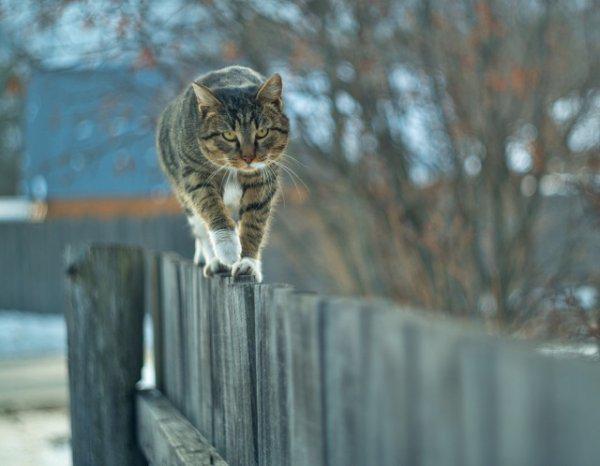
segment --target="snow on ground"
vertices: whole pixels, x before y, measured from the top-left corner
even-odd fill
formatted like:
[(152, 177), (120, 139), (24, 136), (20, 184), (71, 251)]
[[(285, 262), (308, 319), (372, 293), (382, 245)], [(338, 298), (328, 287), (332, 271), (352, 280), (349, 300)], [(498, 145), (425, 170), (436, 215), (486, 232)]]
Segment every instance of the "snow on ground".
[(539, 347), (538, 351), (544, 354), (559, 358), (580, 358), (596, 361), (600, 360), (599, 345), (589, 344), (547, 344)]
[(60, 355), (53, 356), (40, 356), (27, 358), (9, 359), (0, 359), (0, 412), (6, 411), (13, 412), (20, 410), (28, 410), (44, 408), (62, 408), (68, 406), (67, 365), (64, 356)]
[(69, 417), (66, 409), (48, 410), (19, 411), (0, 415), (0, 465), (5, 466), (67, 466), (71, 465)]
[[(67, 405), (67, 376), (65, 356), (66, 350), (66, 328), (63, 316), (11, 311), (0, 311), (0, 466), (71, 466), (69, 415)], [(41, 407), (52, 407), (47, 409), (38, 409)]]
[(14, 311), (0, 311), (0, 359), (28, 357), (36, 355), (65, 354), (66, 350), (66, 327), (64, 317), (60, 315), (48, 315)]
[[(66, 327), (63, 315), (45, 315), (16, 311), (0, 311), (0, 466), (71, 466), (66, 359)], [(154, 373), (150, 348), (152, 338), (150, 321), (146, 318), (145, 327), (146, 349), (141, 385), (145, 387), (154, 386)]]

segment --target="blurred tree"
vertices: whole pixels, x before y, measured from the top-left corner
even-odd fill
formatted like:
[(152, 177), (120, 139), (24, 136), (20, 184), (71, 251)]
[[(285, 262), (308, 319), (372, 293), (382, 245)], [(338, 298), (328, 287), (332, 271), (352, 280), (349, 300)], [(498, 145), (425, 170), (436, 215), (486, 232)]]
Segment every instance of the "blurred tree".
[[(28, 3), (24, 13), (20, 2), (4, 1), (4, 7), (23, 22), (11, 22), (23, 35), (52, 31), (58, 37), (73, 29), (73, 21), (91, 32), (62, 55), (51, 53), (56, 41), (31, 41), (27, 52), (37, 60), (96, 65), (116, 62), (159, 67), (178, 88), (202, 68), (242, 62), (267, 73), (278, 69), (286, 78), (287, 105), (295, 124), (295, 137), (286, 168), (293, 182), (300, 175), (311, 190), (309, 196), (301, 182), (297, 192), (287, 195), (292, 206), (278, 220), (288, 250), (305, 273), (329, 278), (329, 286), (339, 292), (385, 295), (429, 308), (445, 309), (456, 314), (483, 313), (487, 317), (518, 324), (573, 291), (573, 285), (597, 285), (600, 277), (576, 267), (591, 251), (581, 250), (598, 238), (581, 240), (589, 218), (582, 207), (585, 197), (572, 188), (579, 183), (585, 193), (597, 193), (600, 94), (598, 85), (598, 9), (592, 3), (565, 0), (378, 0), (214, 1)], [(83, 39), (92, 36), (98, 38), (92, 47)]]
[(22, 123), (23, 101), (23, 89), (22, 82), (18, 74), (15, 61), (4, 55), (4, 61), (0, 49), (0, 196), (11, 196), (17, 193), (19, 177), (19, 162), (22, 151)]
[[(571, 231), (554, 251), (548, 248), (547, 236), (555, 232), (538, 230), (542, 208), (557, 209), (543, 197), (543, 187), (569, 178), (590, 184), (598, 167), (600, 95), (598, 91), (598, 16), (592, 5), (558, 1), (520, 2), (504, 1), (425, 1), (417, 2), (322, 1), (282, 3), (271, 13), (258, 8), (253, 12), (233, 1), (229, 8), (241, 15), (239, 39), (250, 61), (260, 67), (267, 62), (286, 66), (297, 80), (296, 91), (313, 97), (313, 110), (297, 116), (300, 140), (294, 151), (309, 155), (314, 163), (306, 171), (318, 199), (307, 210), (328, 240), (312, 241), (314, 254), (305, 255), (309, 268), (318, 265), (328, 270), (345, 292), (384, 293), (398, 299), (455, 312), (485, 311), (506, 322), (524, 318), (569, 282), (570, 263), (585, 251), (578, 250), (578, 231)], [(585, 222), (574, 204), (563, 211), (563, 222)], [(298, 251), (307, 251), (305, 234), (297, 223), (288, 232), (302, 243)], [(426, 130), (417, 137), (410, 133), (421, 121)], [(316, 125), (328, 128), (324, 137)]]

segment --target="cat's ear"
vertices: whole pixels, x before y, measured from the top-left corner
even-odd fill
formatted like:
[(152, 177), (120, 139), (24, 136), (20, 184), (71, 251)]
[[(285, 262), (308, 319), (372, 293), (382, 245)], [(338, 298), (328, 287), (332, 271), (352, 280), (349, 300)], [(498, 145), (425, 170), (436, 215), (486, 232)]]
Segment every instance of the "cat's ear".
[(214, 95), (210, 89), (203, 85), (193, 82), (192, 86), (197, 99), (198, 104), (200, 108), (213, 108), (220, 105), (221, 103), (218, 98)]
[(261, 86), (258, 92), (256, 97), (258, 101), (265, 103), (272, 103), (276, 105), (280, 108), (282, 107), (282, 80), (280, 74), (274, 74)]

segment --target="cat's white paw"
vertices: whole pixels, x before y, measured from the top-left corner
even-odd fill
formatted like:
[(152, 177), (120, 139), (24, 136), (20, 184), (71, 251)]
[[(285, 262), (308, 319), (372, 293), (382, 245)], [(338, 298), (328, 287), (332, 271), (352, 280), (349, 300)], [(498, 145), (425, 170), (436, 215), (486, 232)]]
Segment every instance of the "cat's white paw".
[(236, 278), (243, 275), (248, 275), (252, 277), (257, 282), (261, 284), (262, 280), (261, 261), (259, 260), (248, 257), (244, 257), (233, 265), (231, 271), (232, 277)]
[(204, 276), (208, 278), (220, 273), (230, 273), (230, 267), (220, 262), (218, 258), (214, 258), (206, 264), (203, 270)]
[(238, 236), (236, 230), (224, 230), (209, 231), (209, 236), (216, 256), (220, 262), (228, 266), (232, 266), (236, 262), (240, 260), (241, 252), (241, 244)]

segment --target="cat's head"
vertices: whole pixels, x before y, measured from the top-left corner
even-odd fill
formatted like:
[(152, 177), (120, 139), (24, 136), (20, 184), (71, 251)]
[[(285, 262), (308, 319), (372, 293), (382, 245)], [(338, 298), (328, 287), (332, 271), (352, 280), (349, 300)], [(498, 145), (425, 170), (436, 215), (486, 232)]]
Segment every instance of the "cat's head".
[(213, 164), (248, 171), (257, 170), (276, 162), (282, 155), (288, 143), (289, 121), (283, 111), (282, 96), (282, 79), (276, 73), (259, 87), (230, 87), (211, 90), (202, 84), (194, 83), (192, 85), (202, 117), (199, 132), (199, 142), (203, 153)]

